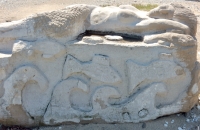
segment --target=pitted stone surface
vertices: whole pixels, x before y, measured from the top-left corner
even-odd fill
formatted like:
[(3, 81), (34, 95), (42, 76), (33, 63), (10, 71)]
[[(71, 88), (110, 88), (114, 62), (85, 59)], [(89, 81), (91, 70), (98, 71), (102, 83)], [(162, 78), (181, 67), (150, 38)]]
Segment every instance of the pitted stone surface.
[[(170, 4), (157, 7), (149, 12), (141, 11), (129, 5), (102, 7), (90, 5), (75, 5), (69, 6), (64, 9), (35, 15), (22, 20), (13, 22), (0, 24), (0, 123), (14, 125), (35, 126), (40, 124), (53, 125), (73, 122), (77, 123), (84, 122), (97, 122), (101, 121), (109, 123), (118, 122), (133, 122), (135, 123), (155, 119), (161, 116), (167, 115), (179, 112), (188, 112), (194, 105), (199, 92), (199, 65), (196, 61), (197, 43), (195, 39), (196, 27), (196, 17), (187, 8), (174, 4)], [(137, 41), (136, 37), (142, 37), (143, 41)], [(93, 32), (98, 32), (98, 34), (90, 34)]]

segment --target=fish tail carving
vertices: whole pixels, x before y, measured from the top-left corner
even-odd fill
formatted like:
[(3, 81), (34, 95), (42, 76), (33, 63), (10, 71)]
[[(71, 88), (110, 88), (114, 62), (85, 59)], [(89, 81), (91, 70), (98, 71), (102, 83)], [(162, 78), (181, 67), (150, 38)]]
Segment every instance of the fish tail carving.
[(75, 73), (81, 72), (82, 70), (82, 66), (81, 61), (80, 63), (77, 59), (70, 55), (68, 55), (64, 66), (64, 71), (65, 73), (63, 75), (63, 79), (65, 79), (69, 77), (71, 75)]

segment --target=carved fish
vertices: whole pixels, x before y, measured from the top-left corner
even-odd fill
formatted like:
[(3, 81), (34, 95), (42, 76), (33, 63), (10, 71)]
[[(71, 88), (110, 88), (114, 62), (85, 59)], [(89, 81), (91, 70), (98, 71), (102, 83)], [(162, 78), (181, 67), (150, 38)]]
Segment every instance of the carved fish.
[(172, 61), (166, 60), (162, 60), (154, 61), (149, 64), (145, 65), (140, 65), (131, 60), (129, 60), (126, 62), (128, 69), (128, 75), (130, 79), (130, 83), (129, 90), (130, 93), (134, 91), (134, 89), (138, 87), (141, 84), (146, 82), (147, 81), (158, 82), (169, 79), (174, 79), (181, 75), (184, 76), (186, 72), (186, 70), (174, 62)]
[(73, 57), (74, 56), (68, 55), (64, 67), (64, 72), (63, 70), (64, 75), (64, 79), (68, 78), (71, 75), (75, 73), (82, 73), (86, 75), (95, 80), (97, 80), (106, 83), (114, 83), (121, 82), (121, 78), (118, 73), (117, 71), (116, 71), (110, 66), (109, 59), (107, 56), (99, 55), (95, 55), (92, 60), (93, 61), (83, 62), (82, 62)]

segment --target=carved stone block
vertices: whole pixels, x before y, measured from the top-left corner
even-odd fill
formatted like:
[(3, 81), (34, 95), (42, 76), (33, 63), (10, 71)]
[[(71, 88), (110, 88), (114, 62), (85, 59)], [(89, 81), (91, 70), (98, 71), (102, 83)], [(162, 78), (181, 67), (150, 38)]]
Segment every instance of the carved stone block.
[[(172, 4), (158, 7), (149, 12), (145, 12), (138, 10), (132, 6), (124, 5), (117, 7), (101, 7), (90, 5), (73, 5), (61, 10), (40, 14), (18, 21), (0, 24), (0, 123), (8, 125), (14, 125), (35, 126), (40, 124), (51, 125), (55, 125), (72, 122), (76, 123), (89, 122), (94, 122), (99, 123), (103, 122), (110, 123), (117, 122), (121, 123), (126, 122), (133, 122), (135, 123), (155, 119), (162, 116), (180, 112), (186, 112), (190, 110), (197, 101), (199, 91), (199, 64), (196, 59), (197, 47), (197, 41), (195, 40), (196, 26), (196, 17), (187, 9), (180, 5)], [(187, 20), (192, 20), (189, 24)]]

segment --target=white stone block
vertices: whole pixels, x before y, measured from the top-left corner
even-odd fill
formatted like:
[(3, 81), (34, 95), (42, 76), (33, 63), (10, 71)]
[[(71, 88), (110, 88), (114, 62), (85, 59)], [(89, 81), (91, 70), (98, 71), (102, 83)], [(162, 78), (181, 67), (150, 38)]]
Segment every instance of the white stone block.
[[(55, 125), (72, 122), (76, 123), (85, 122), (97, 122), (101, 120), (110, 123), (117, 122), (121, 123), (128, 122), (133, 122), (135, 123), (155, 119), (162, 116), (180, 112), (187, 112), (195, 105), (200, 89), (199, 74), (200, 66), (196, 59), (197, 51), (197, 41), (195, 40), (196, 26), (196, 16), (188, 9), (176, 4), (171, 4), (158, 7), (146, 13), (135, 8), (129, 5), (102, 7), (90, 5), (73, 5), (61, 10), (35, 15), (23, 20), (10, 23), (4, 23), (0, 24), (0, 39), (5, 39), (0, 41), (0, 123), (6, 123), (12, 125), (36, 126), (42, 123), (46, 125)], [(163, 124), (167, 127), (168, 123)]]

